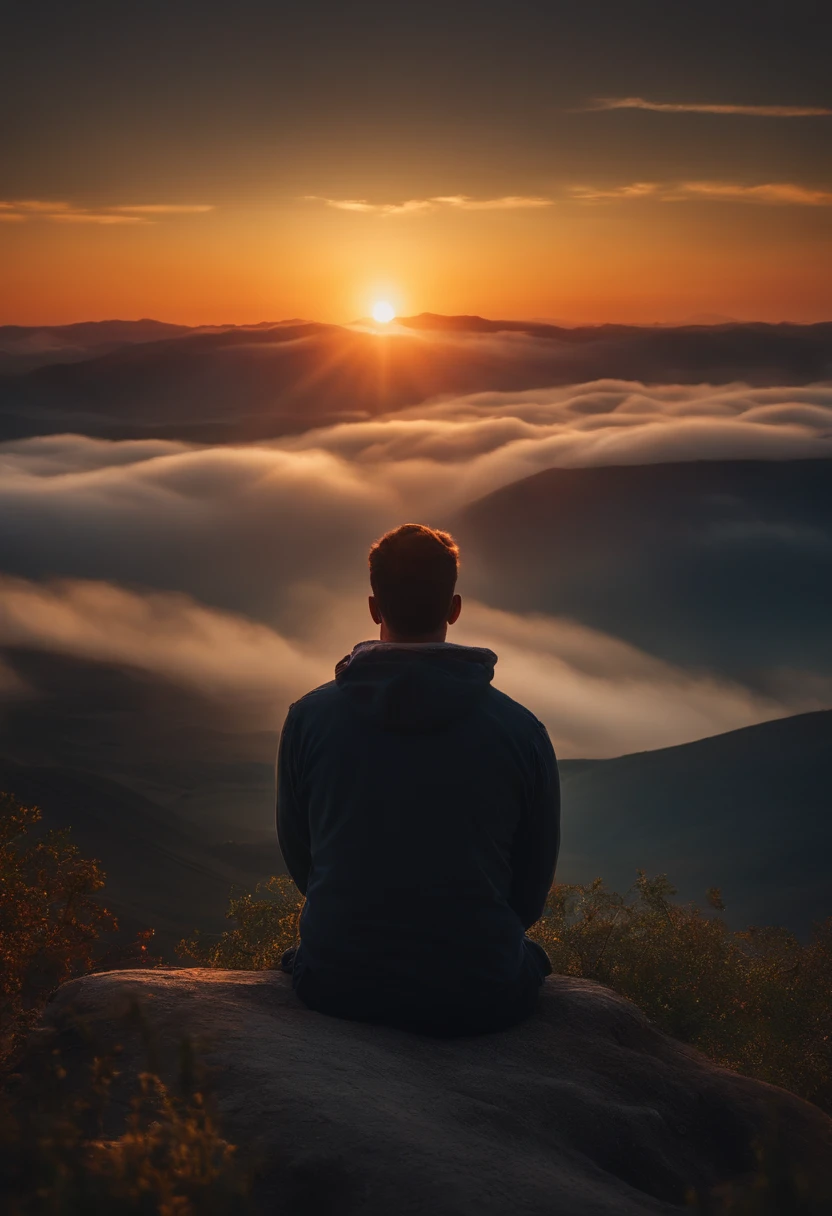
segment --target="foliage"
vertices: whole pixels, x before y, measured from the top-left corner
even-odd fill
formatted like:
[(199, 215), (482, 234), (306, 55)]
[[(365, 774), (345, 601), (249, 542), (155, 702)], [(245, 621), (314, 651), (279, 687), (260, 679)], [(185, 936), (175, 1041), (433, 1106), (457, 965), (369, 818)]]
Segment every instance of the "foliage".
[(226, 931), (214, 942), (204, 941), (198, 933), (178, 944), (177, 953), (183, 958), (192, 960), (201, 966), (224, 969), (262, 970), (278, 968), (283, 951), (297, 943), (298, 919), (304, 901), (289, 876), (279, 875), (256, 887), (254, 894), (246, 893), (231, 900), (226, 917), (237, 921), (236, 927)]
[(90, 1043), (96, 1053), (89, 1070), (79, 1076), (58, 1046), (50, 1048), (52, 1033), (47, 1029), (36, 1034), (51, 1036), (45, 1049), (29, 1051), (26, 1076), (0, 1094), (0, 1183), (10, 1216), (230, 1216), (247, 1212), (248, 1178), (236, 1161), (236, 1150), (220, 1136), (210, 1102), (186, 1077), (192, 1071), (190, 1051), (184, 1050), (178, 1093), (174, 1093), (151, 1072), (141, 1072), (130, 1090), (126, 1120), (115, 1110), (122, 1134), (107, 1136), (105, 1129), (114, 1112), (113, 1090), (119, 1081), (119, 1047), (107, 1052)]
[[(117, 1054), (95, 1051), (90, 1075), (72, 1076), (57, 1047), (45, 1052), (37, 1068), (38, 1043), (55, 1035), (49, 1028), (30, 1031), (52, 990), (67, 978), (92, 970), (153, 965), (150, 930), (142, 931), (130, 946), (116, 941), (97, 959), (93, 953), (100, 934), (117, 929), (116, 918), (93, 898), (106, 881), (97, 861), (83, 858), (64, 832), (50, 832), (33, 840), (29, 834), (42, 818), (37, 808), (23, 806), (10, 794), (0, 794), (0, 1189), (8, 1216), (228, 1216), (246, 1211), (247, 1180), (237, 1164), (234, 1149), (220, 1135), (205, 1095), (183, 1082), (181, 1095), (175, 1095), (150, 1071), (142, 1073), (128, 1098), (129, 1110), (123, 1132), (114, 1138), (102, 1135), (105, 1118), (111, 1106), (111, 1088), (118, 1077)], [(26, 1059), (26, 1077), (12, 1071), (15, 1059)]]
[(93, 963), (92, 949), (101, 932), (118, 927), (114, 916), (92, 897), (104, 886), (105, 879), (97, 861), (81, 857), (77, 848), (69, 842), (68, 832), (49, 832), (34, 841), (28, 835), (40, 820), (41, 812), (35, 807), (22, 806), (11, 794), (0, 793), (0, 1059), (10, 1048), (16, 1036), (34, 1022), (49, 992), (62, 981), (90, 969)]
[(544, 915), (530, 933), (546, 950), (557, 973), (594, 979), (630, 998), (665, 1032), (698, 1048), (720, 1064), (790, 1090), (832, 1112), (832, 918), (816, 927), (810, 942), (802, 945), (794, 935), (779, 928), (753, 928), (733, 933), (719, 914), (724, 908), (719, 890), (708, 892), (712, 913), (672, 901), (676, 892), (664, 875), (650, 880), (641, 870), (633, 888), (624, 896), (607, 889), (600, 879), (584, 886), (558, 885), (552, 888)]

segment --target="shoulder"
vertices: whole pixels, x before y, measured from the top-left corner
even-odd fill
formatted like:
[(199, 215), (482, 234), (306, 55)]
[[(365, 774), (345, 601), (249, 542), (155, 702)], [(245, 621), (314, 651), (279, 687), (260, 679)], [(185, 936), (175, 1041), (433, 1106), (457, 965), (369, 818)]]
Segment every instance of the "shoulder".
[(499, 690), (492, 687), (490, 699), (493, 715), (520, 754), (524, 756), (535, 788), (539, 782), (559, 789), (558, 761), (546, 727), (531, 711)]
[(519, 735), (523, 735), (534, 741), (544, 741), (551, 747), (546, 727), (530, 710), (498, 689), (491, 686), (487, 702), (489, 711)]
[(320, 713), (325, 712), (330, 705), (340, 697), (340, 692), (334, 679), (311, 690), (290, 705), (286, 718), (286, 725), (301, 724)]

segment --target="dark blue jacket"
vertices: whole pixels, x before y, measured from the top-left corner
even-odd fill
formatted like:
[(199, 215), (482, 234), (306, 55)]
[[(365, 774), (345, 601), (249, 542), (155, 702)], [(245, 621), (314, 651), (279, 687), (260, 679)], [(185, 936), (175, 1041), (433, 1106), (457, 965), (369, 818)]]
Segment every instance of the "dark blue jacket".
[(489, 650), (446, 644), (401, 644), (370, 642), (361, 644), (337, 666), (335, 680), (312, 691), (291, 706), (282, 731), (278, 759), (278, 836), (288, 871), (307, 900), (301, 919), (301, 945), (295, 963), (295, 983), (308, 970), (324, 992), (371, 990), (405, 1004), (419, 994), (440, 1003), (464, 994), (485, 998), (518, 984), (524, 967), (524, 931), (540, 917), (553, 878), (559, 845), (559, 782), (555, 756), (545, 728), (530, 712), (491, 686), (496, 656)]

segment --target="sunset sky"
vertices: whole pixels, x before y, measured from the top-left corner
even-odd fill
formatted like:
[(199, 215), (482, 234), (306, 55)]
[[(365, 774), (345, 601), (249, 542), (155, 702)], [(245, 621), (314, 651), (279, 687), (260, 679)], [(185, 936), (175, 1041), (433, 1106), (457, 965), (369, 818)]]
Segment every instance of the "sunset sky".
[(408, 314), (428, 311), (583, 322), (675, 322), (708, 316), (808, 322), (832, 317), (832, 87), (829, 6), (819, 0), (767, 3), (514, 0), (509, 3), (270, 3), (59, 4), (51, 0), (22, 5), (5, 18), (0, 53), (0, 323), (35, 324), (145, 315), (189, 324), (253, 322), (299, 316), (344, 323), (366, 314), (379, 297)]

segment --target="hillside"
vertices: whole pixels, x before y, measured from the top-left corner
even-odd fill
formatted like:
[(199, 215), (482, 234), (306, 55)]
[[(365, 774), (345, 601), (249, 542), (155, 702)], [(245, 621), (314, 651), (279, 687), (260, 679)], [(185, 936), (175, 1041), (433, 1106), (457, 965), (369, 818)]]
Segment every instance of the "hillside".
[(653, 874), (666, 871), (684, 898), (701, 901), (708, 886), (721, 887), (732, 925), (779, 924), (805, 934), (812, 921), (832, 915), (832, 798), (830, 776), (832, 761), (832, 709), (774, 721), (672, 748), (596, 761), (565, 761), (561, 767), (563, 787), (563, 844), (558, 876), (561, 881), (588, 881), (599, 875), (618, 890), (630, 886), (638, 866)]
[(99, 859), (108, 879), (102, 899), (118, 915), (122, 929), (130, 933), (143, 927), (156, 930), (156, 943), (168, 956), (180, 937), (196, 928), (219, 932), (224, 926), (224, 915), (232, 888), (249, 887), (279, 866), (279, 856), (275, 840), (271, 851), (265, 843), (258, 846), (256, 855), (247, 846), (212, 847), (199, 829), (125, 785), (96, 774), (66, 767), (24, 765), (0, 759), (0, 789), (14, 793), (22, 802), (42, 808), (44, 829), (71, 829), (71, 839), (85, 855)]

